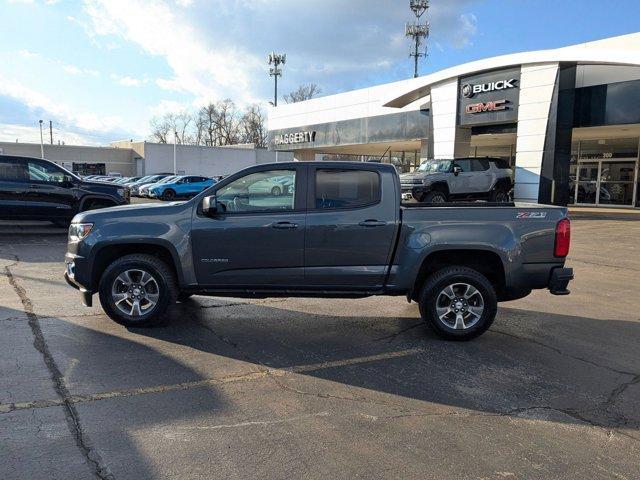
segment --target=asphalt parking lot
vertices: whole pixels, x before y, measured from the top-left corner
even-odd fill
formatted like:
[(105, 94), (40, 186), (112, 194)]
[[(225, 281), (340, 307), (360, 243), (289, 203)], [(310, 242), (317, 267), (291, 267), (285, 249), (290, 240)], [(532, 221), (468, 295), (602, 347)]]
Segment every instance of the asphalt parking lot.
[(163, 329), (127, 329), (110, 321), (98, 306), (83, 308), (77, 295), (62, 279), (65, 232), (44, 224), (0, 225), (0, 479), (292, 478), (427, 478), (440, 479), (565, 478), (640, 479), (640, 216), (583, 215), (573, 221), (573, 249), (569, 261), (576, 274), (570, 297), (555, 297), (540, 291), (523, 300), (502, 304), (493, 328), (479, 339), (465, 344), (440, 341), (419, 320), (417, 307), (399, 298), (375, 298), (360, 300), (281, 299), (253, 301), (198, 297), (175, 308)]

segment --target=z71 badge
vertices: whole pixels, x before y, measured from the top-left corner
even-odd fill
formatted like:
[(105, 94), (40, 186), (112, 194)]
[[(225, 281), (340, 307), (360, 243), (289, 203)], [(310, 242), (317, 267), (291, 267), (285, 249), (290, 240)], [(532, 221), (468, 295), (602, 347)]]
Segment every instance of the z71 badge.
[(517, 212), (516, 218), (519, 219), (541, 219), (546, 218), (547, 214), (547, 212), (541, 211), (535, 211), (527, 212), (529, 211), (525, 212)]

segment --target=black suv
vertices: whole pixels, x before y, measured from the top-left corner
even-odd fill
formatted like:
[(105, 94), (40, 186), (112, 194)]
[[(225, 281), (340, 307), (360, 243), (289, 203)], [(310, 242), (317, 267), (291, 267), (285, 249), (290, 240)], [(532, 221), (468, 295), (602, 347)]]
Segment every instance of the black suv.
[(129, 189), (121, 185), (88, 181), (84, 180), (53, 162), (38, 158), (0, 155), (0, 219), (7, 220), (21, 219), (26, 220), (48, 220), (59, 226), (67, 226), (73, 216), (82, 211), (128, 204), (130, 196)]

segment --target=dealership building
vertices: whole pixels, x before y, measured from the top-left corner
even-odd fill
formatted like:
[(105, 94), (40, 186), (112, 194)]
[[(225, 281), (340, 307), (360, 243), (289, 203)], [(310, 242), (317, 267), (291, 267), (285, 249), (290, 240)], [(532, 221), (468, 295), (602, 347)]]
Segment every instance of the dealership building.
[(269, 146), (273, 151), (292, 152), (297, 160), (337, 159), (387, 162), (395, 164), (400, 172), (411, 171), (426, 159), (447, 159), (465, 156), (497, 156), (509, 161), (514, 172), (514, 196), (516, 200), (565, 205), (578, 204), (597, 206), (640, 207), (639, 171), (640, 119), (640, 32), (562, 48), (511, 54), (468, 63), (420, 77), (271, 108), (269, 112)]

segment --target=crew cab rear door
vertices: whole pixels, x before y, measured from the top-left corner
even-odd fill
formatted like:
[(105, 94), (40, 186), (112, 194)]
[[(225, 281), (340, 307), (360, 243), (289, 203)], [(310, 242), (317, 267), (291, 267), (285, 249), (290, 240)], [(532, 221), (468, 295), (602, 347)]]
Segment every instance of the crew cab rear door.
[(391, 175), (379, 171), (373, 166), (347, 165), (336, 167), (309, 165), (307, 201), (307, 217), (305, 241), (305, 284), (309, 287), (335, 288), (344, 290), (347, 285), (355, 290), (382, 286), (395, 239), (399, 206), (394, 197), (400, 197)]

